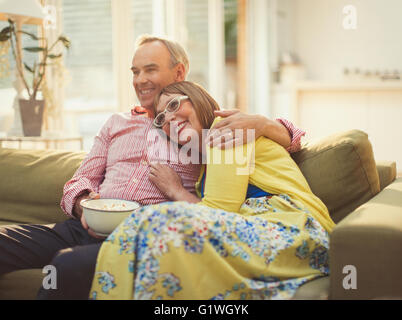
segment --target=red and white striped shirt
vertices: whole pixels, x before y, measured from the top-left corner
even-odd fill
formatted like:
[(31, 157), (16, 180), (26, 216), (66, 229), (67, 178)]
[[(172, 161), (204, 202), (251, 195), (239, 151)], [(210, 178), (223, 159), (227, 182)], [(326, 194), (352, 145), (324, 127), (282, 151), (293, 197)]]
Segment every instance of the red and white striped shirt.
[(170, 162), (171, 153), (166, 139), (158, 133), (161, 131), (153, 128), (152, 119), (145, 115), (137, 115), (133, 113), (118, 113), (110, 117), (95, 138), (94, 145), (84, 161), (71, 179), (65, 184), (61, 201), (61, 208), (68, 215), (72, 216), (72, 212), (75, 201), (84, 192), (94, 192), (99, 193), (101, 198), (112, 198), (136, 201), (142, 205), (154, 204), (170, 200), (149, 180), (149, 163), (153, 161), (167, 164), (181, 177), (184, 187), (189, 191), (195, 193), (195, 184), (199, 175), (201, 164), (181, 164), (175, 159)]
[[(189, 191), (195, 194), (195, 184), (199, 175), (201, 164), (181, 164), (175, 159), (170, 162), (172, 153), (167, 142), (152, 125), (152, 118), (145, 114), (138, 114), (134, 110), (130, 113), (118, 113), (110, 117), (95, 138), (94, 145), (84, 161), (71, 179), (65, 184), (60, 205), (62, 209), (67, 215), (72, 216), (73, 207), (77, 198), (85, 192), (94, 192), (99, 193), (101, 198), (112, 198), (136, 201), (142, 205), (161, 203), (169, 200), (148, 178), (150, 168), (148, 164), (153, 161), (165, 163), (173, 169), (181, 177), (184, 187)], [(287, 128), (292, 137), (292, 143), (287, 151), (294, 152), (300, 150), (300, 139), (305, 133), (286, 120), (282, 119), (277, 119)]]
[(291, 144), (286, 150), (290, 153), (296, 152), (300, 150), (301, 148), (301, 139), (304, 135), (305, 137), (306, 132), (295, 126), (289, 121), (285, 119), (281, 118), (277, 118), (276, 121), (278, 121), (283, 125), (284, 125), (290, 134), (291, 136)]

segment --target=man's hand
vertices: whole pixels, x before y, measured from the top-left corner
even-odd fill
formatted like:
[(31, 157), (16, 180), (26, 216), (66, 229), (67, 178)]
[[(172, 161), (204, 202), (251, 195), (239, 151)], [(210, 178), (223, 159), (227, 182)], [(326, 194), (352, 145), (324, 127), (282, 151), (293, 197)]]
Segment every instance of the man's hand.
[(149, 180), (157, 186), (160, 191), (166, 195), (169, 199), (173, 200), (177, 200), (176, 195), (181, 192), (183, 188), (182, 181), (179, 175), (172, 169), (166, 165), (161, 164), (157, 163), (150, 163), (150, 167)]
[[(257, 115), (251, 115), (243, 113), (238, 110), (221, 110), (215, 111), (215, 115), (223, 117), (224, 119), (217, 123), (208, 133), (206, 142), (213, 147), (217, 147), (221, 149), (224, 149), (247, 143), (251, 139), (258, 139), (263, 133), (263, 128), (265, 124), (265, 120), (263, 116)], [(254, 135), (247, 135), (247, 129), (254, 131)]]
[(188, 191), (183, 187), (181, 178), (175, 171), (166, 165), (161, 164), (157, 163), (151, 163), (150, 166), (149, 180), (157, 186), (159, 190), (165, 194), (170, 200), (177, 201), (186, 201), (190, 203), (197, 203), (201, 200), (196, 196)]
[(100, 195), (98, 193), (92, 192), (88, 194), (86, 193), (79, 197), (77, 199), (74, 206), (74, 214), (77, 219), (80, 219), (82, 225), (85, 230), (87, 230), (89, 235), (95, 238), (101, 239), (105, 239), (105, 237), (98, 236), (94, 231), (90, 229), (86, 222), (84, 215), (82, 213), (82, 207), (80, 206), (80, 202), (86, 199), (100, 199)]
[[(219, 110), (214, 112), (216, 116), (220, 116), (224, 118), (213, 127), (208, 134), (205, 142), (210, 146), (224, 149), (250, 142), (253, 137), (256, 141), (262, 135), (278, 143), (286, 148), (291, 144), (291, 138), (289, 132), (283, 125), (276, 121), (271, 120), (261, 115), (251, 115), (243, 113), (238, 110)], [(254, 135), (247, 135), (247, 129), (254, 130)], [(242, 129), (241, 134), (236, 133), (236, 129)]]

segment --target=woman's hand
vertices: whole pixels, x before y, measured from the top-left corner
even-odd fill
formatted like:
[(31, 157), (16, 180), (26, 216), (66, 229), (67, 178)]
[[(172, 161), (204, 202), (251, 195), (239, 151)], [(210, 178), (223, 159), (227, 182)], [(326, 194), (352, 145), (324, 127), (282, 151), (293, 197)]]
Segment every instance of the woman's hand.
[(157, 163), (150, 163), (150, 169), (149, 178), (151, 182), (155, 184), (161, 192), (165, 194), (169, 199), (174, 200), (181, 200), (177, 199), (177, 195), (181, 193), (184, 189), (180, 176), (172, 169), (166, 165), (161, 164)]

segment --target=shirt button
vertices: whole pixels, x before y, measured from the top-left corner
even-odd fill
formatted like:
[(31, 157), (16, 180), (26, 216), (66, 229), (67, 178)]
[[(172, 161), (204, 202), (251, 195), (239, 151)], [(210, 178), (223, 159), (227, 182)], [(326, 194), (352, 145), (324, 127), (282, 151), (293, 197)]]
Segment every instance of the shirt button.
[(137, 184), (138, 182), (138, 180), (134, 178), (133, 177), (132, 182), (133, 184)]

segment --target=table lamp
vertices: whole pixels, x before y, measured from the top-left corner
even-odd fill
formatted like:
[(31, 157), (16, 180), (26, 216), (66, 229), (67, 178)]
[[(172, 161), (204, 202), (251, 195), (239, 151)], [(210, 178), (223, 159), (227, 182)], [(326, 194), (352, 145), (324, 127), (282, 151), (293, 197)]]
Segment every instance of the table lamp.
[[(37, 0), (0, 0), (0, 20), (5, 20), (12, 19), (15, 23), (17, 30), (21, 30), (22, 24), (27, 24), (42, 25), (45, 15), (42, 7)], [(14, 84), (14, 86), (17, 92), (13, 106), (15, 115), (13, 127), (11, 129), (8, 133), (8, 135), (22, 136), (23, 134), (19, 104), (19, 99), (22, 98), (22, 94), (24, 87), (20, 76), (16, 70), (16, 78)], [(22, 68), (22, 56), (21, 33), (17, 33), (17, 50), (16, 54), (17, 56), (16, 63)]]

